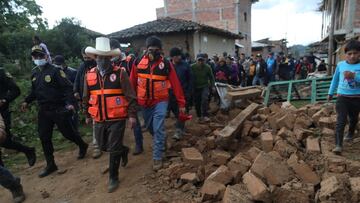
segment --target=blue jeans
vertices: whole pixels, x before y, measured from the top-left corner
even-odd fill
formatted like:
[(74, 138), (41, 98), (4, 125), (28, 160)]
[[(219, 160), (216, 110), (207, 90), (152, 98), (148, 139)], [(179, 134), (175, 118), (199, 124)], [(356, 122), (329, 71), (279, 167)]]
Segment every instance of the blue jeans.
[(15, 177), (12, 174), (12, 173), (5, 168), (1, 166), (0, 167), (0, 185), (1, 185), (9, 190), (13, 190), (19, 187), (20, 185), (21, 184), (17, 182)]
[(171, 94), (170, 93), (169, 100), (168, 108), (172, 113), (173, 111), (173, 113), (177, 119), (176, 125), (175, 126), (177, 131), (181, 131), (179, 132), (183, 133), (185, 125), (186, 124), (178, 119), (179, 115), (179, 108), (175, 95)]
[[(136, 146), (136, 150), (137, 149), (139, 150), (143, 148), (143, 137), (142, 133), (141, 124), (139, 118), (140, 115), (138, 114), (136, 116), (136, 125), (134, 129), (133, 130)], [(137, 112), (139, 113), (141, 111)]]
[(257, 76), (259, 75), (255, 75), (252, 82), (252, 85), (255, 86), (258, 84), (261, 84), (259, 85), (264, 86), (264, 78), (262, 77)]
[(153, 137), (153, 159), (156, 160), (162, 160), (162, 155), (165, 148), (165, 134), (164, 123), (167, 110), (168, 103), (167, 101), (163, 101), (151, 107), (144, 108), (143, 111), (144, 118), (146, 127), (152, 135)]

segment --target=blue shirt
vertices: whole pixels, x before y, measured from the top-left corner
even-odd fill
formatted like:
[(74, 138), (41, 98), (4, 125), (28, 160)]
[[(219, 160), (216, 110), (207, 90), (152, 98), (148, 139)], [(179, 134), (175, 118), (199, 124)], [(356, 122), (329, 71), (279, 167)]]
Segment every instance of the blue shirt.
[(338, 64), (335, 71), (328, 94), (332, 96), (334, 92), (337, 87), (337, 94), (341, 95), (350, 96), (360, 96), (360, 62), (356, 64), (350, 64), (345, 61), (342, 61), (338, 63)]
[(268, 73), (272, 73), (273, 70), (275, 65), (275, 59), (272, 57), (271, 57), (267, 59), (267, 67)]

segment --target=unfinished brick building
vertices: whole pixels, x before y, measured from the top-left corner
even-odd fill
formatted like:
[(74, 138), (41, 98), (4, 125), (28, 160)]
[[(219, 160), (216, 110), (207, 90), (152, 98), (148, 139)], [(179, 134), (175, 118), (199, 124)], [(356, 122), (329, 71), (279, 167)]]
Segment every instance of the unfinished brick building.
[(164, 0), (164, 7), (156, 9), (157, 18), (169, 17), (190, 20), (200, 23), (227, 30), (237, 34), (241, 33), (244, 38), (236, 43), (240, 51), (247, 55), (251, 55), (251, 8), (253, 3), (259, 0)]

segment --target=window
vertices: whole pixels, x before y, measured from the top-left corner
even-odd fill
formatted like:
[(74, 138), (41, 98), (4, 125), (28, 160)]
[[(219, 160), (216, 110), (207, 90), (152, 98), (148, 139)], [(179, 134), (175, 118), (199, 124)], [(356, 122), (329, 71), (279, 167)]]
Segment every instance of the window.
[(247, 19), (247, 14), (248, 13), (244, 12), (244, 20), (246, 23)]

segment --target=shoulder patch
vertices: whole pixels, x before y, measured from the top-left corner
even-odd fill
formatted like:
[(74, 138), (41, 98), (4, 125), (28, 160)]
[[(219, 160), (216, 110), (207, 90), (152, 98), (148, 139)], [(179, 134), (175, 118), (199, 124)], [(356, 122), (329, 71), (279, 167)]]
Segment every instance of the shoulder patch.
[(60, 76), (64, 78), (66, 78), (66, 75), (64, 71), (62, 70), (60, 70)]

